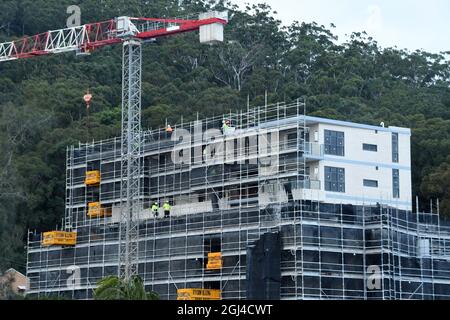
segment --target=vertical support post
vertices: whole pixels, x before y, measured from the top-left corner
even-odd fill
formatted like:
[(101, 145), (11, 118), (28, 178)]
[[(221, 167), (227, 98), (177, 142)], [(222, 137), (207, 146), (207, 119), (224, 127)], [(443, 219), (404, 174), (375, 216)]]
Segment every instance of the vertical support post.
[(267, 112), (268, 100), (268, 93), (266, 88), (265, 93), (265, 106)]
[(74, 157), (73, 146), (69, 147), (71, 148), (67, 147), (66, 152), (66, 190), (65, 213), (65, 219), (64, 223), (66, 231), (72, 231), (73, 225), (73, 188), (72, 190), (73, 184), (73, 173)]
[(365, 213), (366, 209), (364, 204), (363, 202), (362, 211), (362, 222), (361, 220), (363, 233), (362, 232), (363, 242), (363, 298), (364, 300), (368, 300), (367, 289), (367, 265), (366, 260), (367, 244), (365, 235), (366, 233), (366, 223), (365, 218), (366, 220)]
[(122, 102), (122, 115), (121, 178), (122, 182), (121, 187), (121, 208), (119, 238), (119, 261), (118, 274), (121, 279), (129, 280), (133, 276), (138, 275), (138, 219), (141, 208), (140, 191), (140, 174), (141, 136), (141, 80), (142, 56), (141, 41), (136, 39), (125, 40), (123, 47)]
[(402, 259), (401, 244), (401, 234), (399, 228), (400, 225), (399, 210), (398, 208), (395, 209), (396, 213), (396, 224), (395, 226), (397, 230), (396, 232), (397, 236), (396, 239), (397, 239), (396, 243), (397, 243), (398, 272), (399, 286), (399, 299), (402, 300), (403, 298), (403, 293), (402, 272), (402, 262), (401, 257)]
[[(424, 285), (425, 285), (423, 272), (424, 270), (423, 256), (421, 252), (420, 235), (419, 224), (419, 220), (418, 205), (416, 205), (416, 230), (417, 236), (416, 255), (418, 255), (418, 257), (420, 265), (421, 287), (422, 293), (422, 300), (424, 300)], [(432, 241), (432, 240), (433, 239), (429, 240)]]
[(392, 210), (391, 208), (387, 208), (386, 213), (386, 218), (387, 240), (387, 255), (388, 261), (389, 283), (389, 300), (393, 300), (393, 295), (395, 300), (395, 264), (393, 254), (392, 235), (391, 224), (392, 214)]
[[(447, 255), (446, 245), (447, 241), (443, 241), (443, 248), (441, 248), (441, 239), (442, 241), (441, 234), (440, 213), (440, 203), (438, 198), (436, 203), (437, 207), (437, 218), (438, 238), (438, 244), (439, 242), (438, 249), (438, 256), (441, 255)], [(436, 299), (435, 295), (434, 266), (434, 256), (435, 256), (432, 251), (430, 257), (431, 270), (432, 300)], [(432, 242), (432, 238), (430, 241)], [(432, 245), (429, 246), (432, 247)]]
[(385, 301), (385, 286), (384, 281), (385, 277), (384, 266), (384, 249), (383, 228), (383, 208), (381, 204), (379, 208), (379, 212), (380, 218), (379, 216), (380, 226), (380, 250), (381, 258), (380, 256), (381, 267), (380, 265), (381, 273), (381, 299)]

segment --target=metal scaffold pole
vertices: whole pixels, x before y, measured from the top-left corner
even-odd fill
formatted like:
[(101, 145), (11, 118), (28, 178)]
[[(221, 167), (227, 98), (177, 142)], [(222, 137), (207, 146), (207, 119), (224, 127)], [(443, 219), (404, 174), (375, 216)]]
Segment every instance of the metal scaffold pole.
[(140, 193), (140, 180), (141, 130), (141, 84), (142, 52), (140, 40), (132, 39), (124, 42), (123, 47), (122, 101), (122, 142), (121, 165), (122, 170), (121, 199), (122, 203), (121, 208), (119, 238), (119, 263), (118, 274), (121, 279), (127, 280), (138, 274), (138, 215), (141, 208)]

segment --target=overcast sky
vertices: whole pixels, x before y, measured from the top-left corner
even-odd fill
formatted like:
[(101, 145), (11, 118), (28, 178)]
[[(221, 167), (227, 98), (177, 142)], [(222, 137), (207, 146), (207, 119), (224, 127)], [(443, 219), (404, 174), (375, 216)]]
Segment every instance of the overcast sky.
[(444, 0), (231, 0), (242, 7), (246, 3), (266, 3), (279, 13), (275, 16), (288, 26), (292, 21), (308, 22), (315, 21), (328, 27), (333, 23), (337, 26), (333, 32), (339, 36), (339, 41), (346, 40), (345, 35), (355, 31), (364, 31), (377, 40), (382, 47), (393, 47), (406, 48), (410, 50), (423, 49), (430, 52), (450, 51), (450, 0)]

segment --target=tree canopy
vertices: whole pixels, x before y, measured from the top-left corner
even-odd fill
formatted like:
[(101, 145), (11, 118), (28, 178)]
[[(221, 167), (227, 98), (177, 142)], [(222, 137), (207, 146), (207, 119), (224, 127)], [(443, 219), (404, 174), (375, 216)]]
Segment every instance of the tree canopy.
[[(333, 24), (328, 27), (315, 23), (295, 22), (286, 28), (274, 16), (271, 8), (263, 4), (249, 6), (241, 10), (226, 1), (188, 0), (132, 0), (128, 1), (110, 0), (5, 0), (0, 3), (0, 42), (64, 27), (67, 19), (66, 8), (74, 3), (80, 5), (83, 23), (100, 21), (121, 15), (151, 17), (180, 16), (209, 9), (229, 9), (230, 22), (225, 29), (225, 42), (217, 46), (204, 46), (199, 43), (197, 34), (187, 34), (157, 40), (143, 48), (142, 119), (144, 128), (153, 128), (164, 125), (166, 118), (171, 123), (195, 119), (197, 114), (208, 116), (246, 107), (248, 98), (252, 106), (262, 105), (267, 90), (269, 102), (292, 101), (300, 97), (307, 97), (307, 114), (377, 125), (381, 122), (391, 126), (412, 127), (412, 164), (413, 190), (426, 204), (430, 198), (440, 197), (443, 215), (450, 215), (449, 169), (450, 143), (450, 66), (447, 53), (434, 54), (419, 50), (413, 52), (397, 48), (382, 48), (364, 32), (356, 30), (346, 42), (339, 42), (333, 32)], [(66, 147), (73, 144), (116, 136), (120, 133), (121, 77), (121, 46), (104, 47), (86, 58), (65, 54), (0, 63), (0, 188), (0, 268), (11, 266), (23, 271), (25, 262), (26, 229), (48, 230), (60, 223), (64, 212)], [(88, 87), (93, 95), (89, 120), (82, 98)]]
[(119, 279), (117, 276), (109, 276), (102, 279), (97, 283), (98, 287), (94, 291), (94, 299), (97, 300), (158, 300), (159, 298), (157, 294), (153, 292), (146, 292), (143, 282), (141, 278), (137, 276), (130, 278), (128, 281)]

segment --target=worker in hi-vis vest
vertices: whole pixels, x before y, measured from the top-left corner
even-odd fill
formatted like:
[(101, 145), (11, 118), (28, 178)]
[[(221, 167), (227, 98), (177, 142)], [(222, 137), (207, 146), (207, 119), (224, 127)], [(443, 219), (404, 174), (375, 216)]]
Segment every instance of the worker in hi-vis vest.
[(157, 202), (155, 201), (152, 206), (151, 209), (154, 215), (154, 217), (158, 217), (159, 206)]
[(171, 208), (171, 204), (170, 206), (169, 201), (165, 201), (164, 205), (163, 203), (164, 216), (165, 218), (169, 217)]
[(224, 135), (226, 132), (230, 127), (230, 121), (228, 120), (224, 121), (223, 120), (223, 124), (222, 129)]

